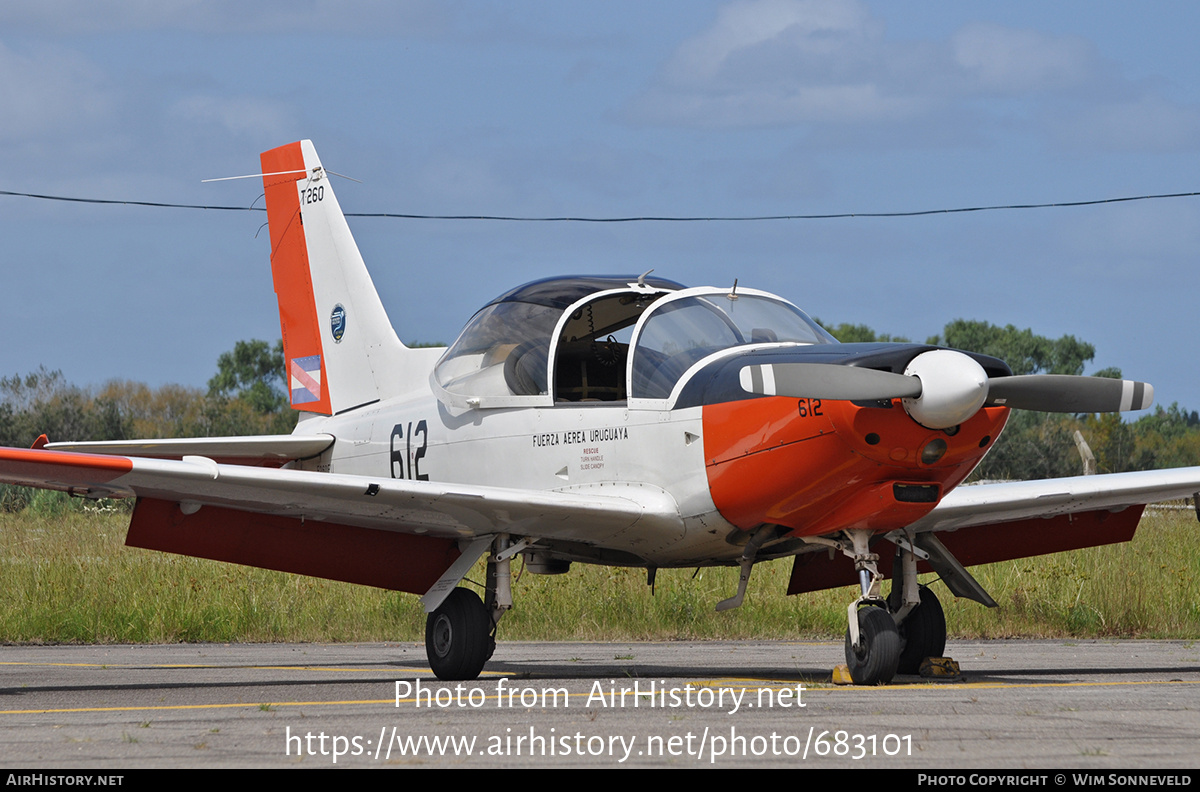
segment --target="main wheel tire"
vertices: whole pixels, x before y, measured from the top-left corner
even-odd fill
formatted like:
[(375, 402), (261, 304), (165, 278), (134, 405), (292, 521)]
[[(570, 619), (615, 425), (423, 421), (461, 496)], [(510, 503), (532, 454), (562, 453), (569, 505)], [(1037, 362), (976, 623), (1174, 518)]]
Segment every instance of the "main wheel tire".
[(494, 650), (494, 640), (491, 635), (491, 624), (487, 611), (479, 597), (469, 589), (455, 588), (441, 605), (427, 616), (425, 639), (428, 660), (433, 671), (438, 678), (445, 681), (469, 680), (476, 679)]
[(918, 674), (920, 665), (927, 657), (940, 657), (944, 655), (947, 631), (944, 612), (936, 595), (926, 586), (919, 587), (920, 603), (906, 618), (899, 628), (903, 646), (899, 657), (898, 674)]
[(896, 673), (900, 652), (900, 637), (894, 622), (886, 610), (879, 607), (863, 607), (858, 610), (859, 629), (861, 641), (860, 649), (856, 650), (852, 643), (850, 631), (847, 630), (845, 641), (845, 657), (852, 679), (856, 685), (870, 685), (885, 684), (890, 681)]

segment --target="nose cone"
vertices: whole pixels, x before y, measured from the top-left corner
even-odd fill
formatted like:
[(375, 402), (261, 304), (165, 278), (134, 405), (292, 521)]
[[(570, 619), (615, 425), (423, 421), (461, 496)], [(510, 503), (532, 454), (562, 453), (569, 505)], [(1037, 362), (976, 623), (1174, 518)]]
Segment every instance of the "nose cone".
[(982, 407), (988, 395), (988, 376), (980, 364), (965, 354), (950, 350), (933, 350), (919, 355), (911, 361), (904, 374), (918, 378), (921, 382), (921, 396), (903, 399), (904, 408), (916, 422), (930, 429), (944, 429), (964, 423)]

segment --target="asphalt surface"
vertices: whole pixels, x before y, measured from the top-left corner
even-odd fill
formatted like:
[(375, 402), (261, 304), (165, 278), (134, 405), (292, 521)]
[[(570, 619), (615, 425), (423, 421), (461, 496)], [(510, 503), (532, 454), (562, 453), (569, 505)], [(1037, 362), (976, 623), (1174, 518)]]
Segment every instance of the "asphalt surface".
[(1021, 641), (951, 642), (947, 652), (961, 664), (962, 678), (949, 682), (902, 676), (885, 688), (850, 688), (830, 685), (830, 670), (843, 660), (841, 644), (772, 642), (588, 643), (501, 643), (480, 680), (446, 684), (432, 678), (420, 644), (325, 645), (13, 646), (0, 648), (0, 763), (6, 768), (93, 770), (158, 767), (454, 767), (781, 766), (905, 768), (1141, 768), (1156, 771), (1200, 766), (1200, 644), (1168, 641)]

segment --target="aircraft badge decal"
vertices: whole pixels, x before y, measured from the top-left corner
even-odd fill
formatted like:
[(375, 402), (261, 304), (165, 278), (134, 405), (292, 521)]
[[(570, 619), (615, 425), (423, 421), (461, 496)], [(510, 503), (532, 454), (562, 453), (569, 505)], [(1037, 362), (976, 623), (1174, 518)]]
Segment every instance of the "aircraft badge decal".
[(332, 336), (335, 342), (341, 342), (346, 329), (346, 312), (344, 308), (341, 304), (337, 304), (331, 313), (330, 320), (330, 324)]

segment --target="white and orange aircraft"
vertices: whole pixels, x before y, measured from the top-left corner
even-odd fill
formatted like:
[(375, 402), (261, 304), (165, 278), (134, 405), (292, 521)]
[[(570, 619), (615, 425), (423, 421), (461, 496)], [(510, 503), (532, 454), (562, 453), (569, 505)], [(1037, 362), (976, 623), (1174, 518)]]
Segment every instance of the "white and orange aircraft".
[[(61, 490), (86, 498), (137, 497), (126, 544), (420, 594), (427, 612), (426, 647), (432, 669), (440, 679), (474, 679), (492, 654), (497, 624), (512, 605), (509, 564), (519, 554), (531, 574), (564, 574), (573, 562), (647, 568), (650, 584), (659, 568), (739, 564), (741, 582), (717, 610), (738, 607), (757, 561), (792, 555), (791, 594), (857, 583), (861, 592), (849, 605), (845, 658), (856, 683), (881, 684), (944, 652), (946, 629), (940, 603), (916, 574), (934, 570), (954, 595), (996, 605), (965, 566), (1129, 540), (1147, 502), (1191, 496), (1200, 488), (1200, 467), (958, 487), (994, 444), (1012, 408), (1077, 413), (1145, 409), (1153, 390), (1143, 383), (1086, 377), (1016, 376), (998, 358), (918, 344), (841, 344), (785, 299), (748, 288), (692, 288), (646, 275), (551, 278), (519, 286), (485, 305), (448, 349), (409, 349), (397, 339), (311, 142), (303, 141), (265, 152), (261, 160), (291, 404), (301, 415), (293, 435), (51, 444), (0, 450), (0, 481)], [(458, 583), (483, 554), (489, 554), (483, 598)], [(886, 598), (880, 582), (894, 580)]]

